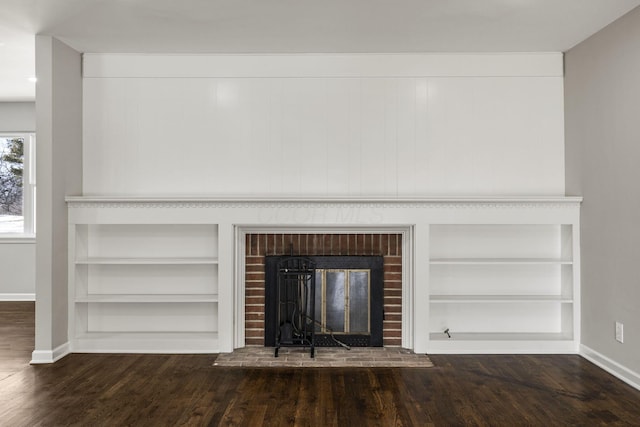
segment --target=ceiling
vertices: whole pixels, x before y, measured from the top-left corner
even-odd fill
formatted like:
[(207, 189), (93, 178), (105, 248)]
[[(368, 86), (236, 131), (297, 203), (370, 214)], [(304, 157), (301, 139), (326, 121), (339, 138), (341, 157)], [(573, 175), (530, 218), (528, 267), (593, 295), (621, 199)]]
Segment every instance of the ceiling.
[(34, 34), (53, 35), (81, 52), (247, 53), (337, 53), (463, 52), (564, 52), (640, 4), (639, 0), (249, 0), (0, 0), (0, 101), (34, 100), (34, 83), (27, 80), (35, 74)]

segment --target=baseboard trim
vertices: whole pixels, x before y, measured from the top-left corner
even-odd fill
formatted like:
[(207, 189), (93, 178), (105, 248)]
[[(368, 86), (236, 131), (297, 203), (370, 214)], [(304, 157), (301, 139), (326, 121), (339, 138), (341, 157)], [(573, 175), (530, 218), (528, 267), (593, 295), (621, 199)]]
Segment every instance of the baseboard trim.
[(580, 345), (580, 355), (591, 362), (618, 378), (636, 389), (640, 390), (640, 374), (633, 371), (598, 352), (584, 345)]
[(36, 297), (35, 293), (0, 293), (0, 301), (35, 301)]
[(46, 350), (34, 350), (32, 353), (32, 357), (31, 364), (50, 364), (55, 362), (59, 360), (70, 353), (70, 347), (69, 342), (67, 342), (50, 351)]

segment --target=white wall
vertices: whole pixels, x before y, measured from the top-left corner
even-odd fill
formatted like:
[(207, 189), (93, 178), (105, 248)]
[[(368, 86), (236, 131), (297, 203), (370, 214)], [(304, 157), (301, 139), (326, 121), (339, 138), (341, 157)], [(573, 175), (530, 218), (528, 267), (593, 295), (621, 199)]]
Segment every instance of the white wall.
[(31, 239), (12, 239), (8, 241), (0, 241), (0, 301), (31, 300), (35, 300), (35, 242)]
[[(33, 300), (35, 296), (35, 241), (31, 239), (0, 239), (0, 269), (2, 273), (0, 279), (0, 300)], [(35, 118), (35, 102), (0, 102), (0, 132), (34, 132), (36, 127)]]
[(35, 123), (35, 102), (0, 102), (0, 132), (34, 132), (36, 124)]
[[(636, 387), (640, 387), (640, 289), (637, 266), (640, 259), (640, 197), (638, 184), (640, 180), (640, 125), (638, 119), (640, 108), (640, 9), (637, 8), (595, 35), (566, 53), (566, 99), (567, 193), (584, 197), (582, 213), (582, 341), (587, 350), (606, 366), (635, 381)], [(615, 341), (615, 320), (624, 323), (624, 344)]]
[(563, 98), (562, 54), (408, 55), (231, 55), (227, 56), (187, 55), (93, 55), (84, 58), (84, 101), (83, 174), (85, 195), (260, 195), (349, 196), (482, 195), (564, 195)]
[(58, 40), (48, 36), (36, 36), (36, 69), (38, 80), (36, 92), (37, 100), (37, 130), (38, 138), (37, 171), (38, 183), (36, 221), (37, 227), (36, 250), (36, 327), (35, 348), (32, 363), (47, 363), (66, 353), (68, 345), (67, 328), (67, 265), (68, 245), (66, 196), (80, 194), (82, 190), (81, 161), (82, 151), (82, 107), (81, 54)]

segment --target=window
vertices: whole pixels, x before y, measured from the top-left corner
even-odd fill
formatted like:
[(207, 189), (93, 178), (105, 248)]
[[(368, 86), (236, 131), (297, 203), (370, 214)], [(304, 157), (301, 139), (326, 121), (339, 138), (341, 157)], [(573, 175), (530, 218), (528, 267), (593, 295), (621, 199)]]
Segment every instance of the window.
[(35, 169), (34, 154), (35, 138), (33, 134), (0, 134), (0, 237), (23, 236), (31, 236), (35, 234), (35, 223), (34, 219), (35, 205)]

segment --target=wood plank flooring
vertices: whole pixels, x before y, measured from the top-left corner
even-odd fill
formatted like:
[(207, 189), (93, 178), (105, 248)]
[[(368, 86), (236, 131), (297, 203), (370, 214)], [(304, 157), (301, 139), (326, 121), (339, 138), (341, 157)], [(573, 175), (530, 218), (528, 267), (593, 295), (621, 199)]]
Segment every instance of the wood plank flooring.
[(72, 354), (51, 365), (32, 366), (28, 364), (33, 346), (33, 303), (0, 303), (0, 426), (265, 426), (566, 426), (640, 426), (640, 393), (578, 356), (568, 355), (431, 355), (436, 368), (355, 368), (253, 369), (213, 367), (215, 355), (128, 355)]

